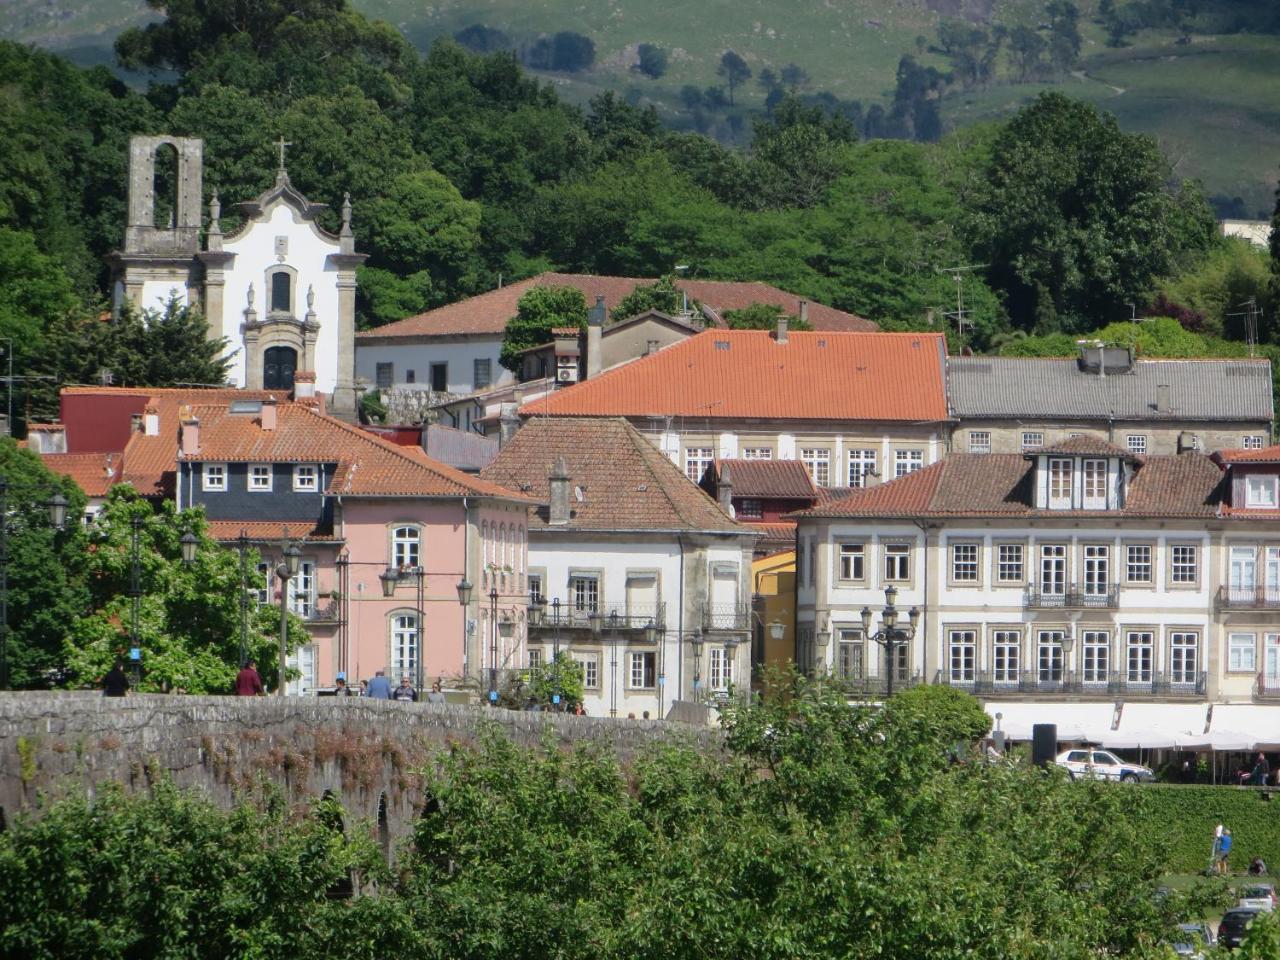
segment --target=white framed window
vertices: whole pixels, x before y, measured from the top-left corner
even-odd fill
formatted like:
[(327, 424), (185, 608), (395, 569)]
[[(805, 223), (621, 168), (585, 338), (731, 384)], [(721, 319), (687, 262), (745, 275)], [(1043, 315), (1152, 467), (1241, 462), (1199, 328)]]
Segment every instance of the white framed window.
[(311, 616), (315, 608), (315, 561), (303, 559), (299, 563), (298, 573), (288, 580), (288, 605), (290, 610), (304, 619)]
[(924, 455), (922, 450), (894, 450), (894, 473), (895, 479), (908, 475), (922, 468), (924, 464)]
[(968, 437), (968, 452), (975, 454), (989, 454), (991, 451), (991, 435), (989, 431), (970, 431)]
[(223, 463), (204, 463), (202, 467), (202, 490), (209, 492), (220, 492), (227, 490), (227, 465)]
[(753, 498), (744, 498), (741, 503), (738, 513), (739, 516), (746, 519), (760, 519), (763, 515), (763, 505), (761, 500)]
[(273, 476), (273, 470), (271, 465), (257, 464), (251, 464), (249, 468), (248, 481), (248, 490), (252, 492), (268, 492), (272, 490)]
[(1199, 634), (1195, 632), (1180, 631), (1170, 633), (1170, 680), (1173, 684), (1192, 685), (1197, 683), (1199, 667)]
[(531, 600), (546, 602), (543, 573), (529, 573), (527, 577), (528, 590)]
[(392, 685), (398, 684), (398, 678), (407, 675), (412, 680), (416, 680), (419, 654), (419, 635), (417, 613), (412, 611), (394, 614), (390, 619), (390, 633), (391, 653), (390, 660)]
[(979, 551), (977, 543), (952, 543), (951, 548), (951, 569), (953, 582), (976, 583), (979, 579)]
[(830, 486), (830, 450), (818, 448), (801, 448), (801, 459), (807, 470), (814, 485), (820, 487)]
[(976, 660), (976, 633), (972, 630), (950, 630), (949, 635), (949, 675), (951, 683), (971, 683), (975, 680)]
[(1153, 569), (1152, 546), (1148, 544), (1129, 544), (1124, 547), (1126, 552), (1125, 575), (1126, 583), (1133, 584), (1150, 584), (1153, 580)]
[(1246, 435), (1243, 439), (1243, 448), (1248, 450), (1251, 449), (1262, 449), (1264, 445), (1264, 437), (1261, 435)]
[(1126, 659), (1127, 665), (1126, 680), (1131, 683), (1145, 683), (1151, 681), (1153, 669), (1154, 641), (1153, 634), (1148, 631), (1129, 631), (1126, 636)]
[(1015, 630), (998, 630), (993, 633), (993, 682), (1000, 684), (1011, 684), (1019, 682), (1021, 633)]
[(850, 449), (847, 453), (847, 478), (848, 486), (858, 488), (866, 487), (869, 483), (868, 478), (877, 471), (878, 453), (876, 449)]
[(1110, 591), (1110, 553), (1109, 546), (1104, 544), (1089, 544), (1084, 546), (1084, 593), (1088, 596), (1106, 596)]
[(1257, 646), (1256, 635), (1252, 633), (1230, 633), (1229, 639), (1228, 671), (1253, 674), (1257, 669), (1257, 661), (1256, 652)]
[(1042, 432), (1026, 431), (1021, 434), (1021, 448), (1023, 452), (1038, 449), (1044, 446), (1044, 436)]
[(287, 681), (286, 688), (286, 694), (290, 696), (307, 696), (313, 693), (317, 684), (316, 670), (317, 660), (317, 646), (313, 644), (307, 644), (299, 647), (286, 658), (286, 666), (298, 670), (300, 675), (295, 679)]
[(628, 686), (632, 689), (649, 689), (656, 686), (656, 654), (652, 652), (631, 652), (629, 656)]
[(598, 610), (599, 606), (599, 578), (594, 575), (578, 574), (570, 577), (569, 586), (570, 598), (574, 611), (588, 613)]
[(584, 688), (592, 690), (599, 688), (599, 661), (596, 654), (573, 654), (573, 658), (580, 666), (582, 670)]
[(1170, 574), (1171, 582), (1175, 584), (1195, 584), (1198, 580), (1198, 546), (1191, 544), (1180, 544), (1171, 546), (1171, 565)]
[(1043, 594), (1058, 596), (1064, 595), (1066, 591), (1067, 547), (1063, 544), (1041, 544), (1041, 552), (1040, 589)]
[(710, 688), (714, 691), (726, 691), (733, 682), (733, 663), (726, 648), (720, 647), (711, 647), (709, 651), (709, 664), (708, 669)]
[(393, 527), (392, 534), (392, 566), (400, 570), (413, 569), (420, 567), (420, 542), (421, 534), (418, 526), (406, 526)]
[(1063, 668), (1063, 646), (1064, 630), (1040, 630), (1037, 635), (1037, 680), (1042, 683), (1057, 683), (1062, 680)]
[(911, 548), (909, 544), (891, 544), (884, 544), (883, 550), (884, 568), (884, 581), (910, 581), (910, 554)]
[(1273, 509), (1277, 507), (1277, 482), (1280, 478), (1273, 475), (1248, 474), (1245, 478), (1246, 486), (1246, 507)]
[(1110, 634), (1106, 631), (1084, 631), (1082, 637), (1082, 680), (1086, 683), (1107, 683), (1110, 666)]
[(1103, 459), (1085, 459), (1083, 463), (1083, 508), (1096, 510), (1107, 509), (1107, 461)]
[(1147, 453), (1148, 444), (1146, 435), (1138, 434), (1129, 434), (1126, 438), (1126, 445), (1129, 452), (1133, 454), (1141, 456)]
[(999, 582), (1020, 584), (1024, 582), (1025, 573), (1024, 560), (1024, 545), (1020, 543), (1003, 543), (997, 545), (997, 562), (996, 577)]
[(684, 459), (684, 468), (687, 477), (696, 483), (700, 481), (707, 467), (713, 462), (714, 452), (712, 448), (706, 447), (692, 447), (685, 450)]
[(531, 646), (528, 650), (528, 665), (530, 669), (535, 669), (541, 666), (543, 662), (543, 652), (541, 648)]
[(259, 588), (250, 588), (249, 593), (250, 599), (256, 602), (258, 606), (268, 605), (272, 600), (272, 583), (274, 572), (272, 562), (265, 560), (261, 560), (256, 566), (257, 574), (263, 578), (263, 586)]
[(861, 581), (865, 579), (865, 545), (860, 543), (840, 543), (839, 550), (838, 579), (842, 581)]
[(773, 460), (773, 450), (769, 447), (745, 447), (742, 451), (742, 458), (748, 460)]
[(293, 468), (293, 488), (295, 492), (315, 492), (318, 488), (318, 470), (316, 466), (311, 464), (299, 464)]
[(861, 630), (853, 628), (839, 628), (838, 633), (836, 664), (837, 676), (843, 679), (855, 680), (866, 678), (865, 656), (865, 647)]
[(1071, 505), (1071, 496), (1073, 461), (1068, 458), (1050, 458), (1048, 462), (1048, 505), (1050, 509), (1069, 509)]

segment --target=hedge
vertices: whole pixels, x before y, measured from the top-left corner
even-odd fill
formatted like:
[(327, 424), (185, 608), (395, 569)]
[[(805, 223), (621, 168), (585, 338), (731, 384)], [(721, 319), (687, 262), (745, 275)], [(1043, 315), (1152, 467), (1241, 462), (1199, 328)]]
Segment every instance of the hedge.
[(1137, 820), (1147, 843), (1167, 856), (1170, 873), (1194, 873), (1204, 870), (1209, 861), (1215, 827), (1219, 822), (1231, 830), (1233, 839), (1230, 861), (1233, 872), (1243, 872), (1253, 857), (1261, 855), (1271, 871), (1280, 869), (1280, 795), (1273, 796), (1257, 788), (1201, 785), (1166, 785), (1154, 784), (1133, 788), (1141, 792), (1142, 815)]

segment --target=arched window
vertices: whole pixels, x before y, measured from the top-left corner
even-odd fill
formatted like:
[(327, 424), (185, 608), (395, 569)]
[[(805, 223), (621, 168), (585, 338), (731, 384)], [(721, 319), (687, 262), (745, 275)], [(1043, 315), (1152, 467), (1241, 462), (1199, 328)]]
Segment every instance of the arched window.
[(390, 659), (393, 685), (397, 682), (399, 677), (408, 675), (416, 684), (420, 659), (420, 642), (417, 613), (412, 611), (401, 611), (391, 616)]
[(393, 528), (392, 535), (392, 566), (401, 569), (417, 568), (420, 564), (420, 529), (415, 526), (402, 526)]

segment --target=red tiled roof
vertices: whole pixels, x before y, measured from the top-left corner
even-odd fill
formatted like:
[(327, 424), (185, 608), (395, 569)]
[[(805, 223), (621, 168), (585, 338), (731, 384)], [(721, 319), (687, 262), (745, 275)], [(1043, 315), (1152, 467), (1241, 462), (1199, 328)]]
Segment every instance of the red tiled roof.
[(710, 468), (716, 471), (719, 478), (723, 478), (727, 468), (734, 497), (781, 499), (797, 499), (812, 502), (818, 497), (804, 463), (796, 460), (771, 459), (767, 460), (721, 459)]
[(944, 421), (949, 418), (944, 383), (945, 340), (939, 333), (791, 333), (786, 343), (778, 343), (771, 332), (715, 330), (705, 332), (523, 406), (522, 415), (729, 418), (798, 420)]
[(776, 553), (794, 549), (795, 545), (797, 523), (793, 522), (759, 522), (743, 521), (743, 525), (757, 531), (760, 536), (756, 546), (757, 552), (764, 550), (770, 553)]
[(72, 479), (89, 498), (105, 497), (112, 484), (118, 481), (121, 459), (118, 454), (91, 453), (87, 454), (70, 454), (57, 453), (41, 455), (41, 460), (50, 471)]
[(870, 517), (916, 518), (1046, 516), (1208, 518), (1216, 515), (1221, 498), (1222, 472), (1208, 457), (1193, 453), (1148, 457), (1136, 467), (1127, 488), (1125, 504), (1121, 510), (1105, 511), (1036, 510), (1033, 505), (1032, 481), (1035, 464), (1020, 454), (977, 454), (957, 453), (907, 476), (827, 502), (791, 516), (843, 518)]
[[(253, 543), (280, 541), (284, 536), (286, 523), (271, 521), (238, 521), (212, 520), (208, 523), (209, 534), (220, 542), (235, 542), (243, 532)], [(331, 541), (337, 543), (341, 542), (330, 529), (323, 530), (318, 528), (302, 531), (296, 522), (288, 525), (288, 536), (295, 539), (299, 538), (308, 541)]]
[[(571, 518), (565, 530), (678, 530), (747, 533), (747, 529), (724, 514), (718, 505), (624, 419), (544, 418), (527, 423), (500, 450), (496, 459), (482, 471), (480, 476), (547, 503), (550, 492), (549, 474), (558, 457), (565, 457), (573, 493), (570, 498)], [(547, 508), (540, 508), (530, 517), (530, 528), (549, 529)]]
[(338, 466), (327, 492), (352, 496), (390, 496), (431, 497), (474, 496), (526, 500), (506, 489), (430, 459), (421, 449), (397, 445), (319, 412), (304, 403), (277, 403), (275, 429), (263, 430), (259, 416), (231, 413), (226, 405), (206, 405), (192, 408), (199, 421), (199, 453), (187, 459), (199, 462), (337, 462)]
[[(393, 323), (355, 334), (358, 340), (460, 335), (501, 335), (509, 319), (515, 315), (519, 298), (535, 286), (569, 286), (580, 289), (590, 307), (598, 296), (604, 296), (606, 308), (610, 311), (638, 285), (654, 283), (655, 278), (620, 277), (554, 273), (545, 273)], [(798, 314), (801, 298), (764, 283), (703, 280), (684, 280), (677, 283), (690, 297), (708, 306), (718, 314), (727, 309), (741, 309), (755, 302), (777, 305), (792, 314)], [(816, 330), (871, 331), (878, 329), (874, 323), (843, 311), (811, 302), (807, 309), (809, 321)]]
[(1117, 446), (1096, 435), (1084, 434), (1080, 436), (1073, 437), (1052, 445), (1026, 451), (1025, 456), (1031, 457), (1041, 454), (1054, 454), (1084, 456), (1117, 457), (1130, 461), (1139, 459), (1131, 451)]
[(1244, 463), (1275, 463), (1280, 462), (1280, 445), (1274, 445), (1258, 449), (1229, 449), (1217, 451), (1213, 456), (1220, 462), (1225, 464)]

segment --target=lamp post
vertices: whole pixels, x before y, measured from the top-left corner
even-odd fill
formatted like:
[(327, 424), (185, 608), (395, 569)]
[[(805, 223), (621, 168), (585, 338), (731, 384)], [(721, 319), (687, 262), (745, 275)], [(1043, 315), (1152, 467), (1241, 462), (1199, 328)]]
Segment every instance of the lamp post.
[(703, 636), (700, 630), (695, 630), (692, 635), (691, 641), (694, 657), (694, 665), (693, 688), (695, 703), (701, 700), (701, 681), (700, 666), (703, 649)]
[[(8, 567), (10, 559), (8, 548), (8, 482), (6, 477), (0, 475), (0, 689), (7, 690), (11, 687), (8, 660), (9, 633), (8, 616)], [(59, 490), (45, 503), (52, 527), (58, 531), (64, 531), (68, 502)]]
[(498, 655), (497, 636), (497, 605), (499, 596), (496, 587), (492, 587), (489, 594), (490, 606), (491, 647), (490, 652), (489, 690), (488, 698), (491, 706), (496, 706), (498, 698), (497, 683), (497, 659)]
[(237, 540), (240, 569), (240, 614), (241, 618), (240, 633), (239, 667), (243, 668), (246, 664), (247, 658), (248, 626), (249, 622), (249, 607), (247, 583), (247, 553), (249, 546), (249, 538), (243, 528)]
[(887, 697), (892, 697), (894, 675), (896, 668), (896, 648), (910, 642), (915, 633), (920, 614), (918, 607), (913, 606), (908, 613), (909, 624), (905, 627), (898, 627), (898, 611), (896, 607), (897, 589), (891, 585), (885, 591), (886, 604), (881, 613), (881, 630), (871, 633), (873, 614), (869, 607), (864, 607), (861, 612), (864, 635), (884, 647), (886, 653), (887, 671)]
[(399, 568), (388, 566), (379, 576), (384, 598), (393, 598), (398, 583), (412, 576), (416, 581), (416, 604), (415, 657), (414, 684), (417, 689), (421, 690), (424, 682), (424, 637), (425, 633), (424, 608), (425, 570), (420, 564), (411, 568)]
[(286, 692), (285, 676), (288, 644), (288, 591), (289, 581), (299, 572), (301, 560), (301, 551), (296, 545), (291, 543), (283, 551), (283, 560), (276, 568), (275, 572), (280, 581), (280, 619), (278, 696), (284, 696)]

